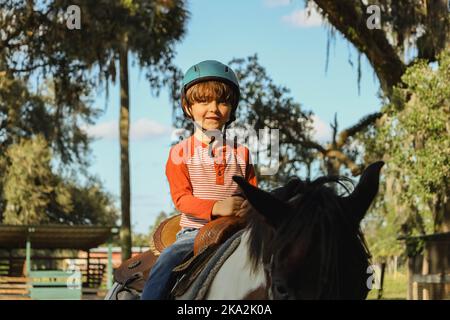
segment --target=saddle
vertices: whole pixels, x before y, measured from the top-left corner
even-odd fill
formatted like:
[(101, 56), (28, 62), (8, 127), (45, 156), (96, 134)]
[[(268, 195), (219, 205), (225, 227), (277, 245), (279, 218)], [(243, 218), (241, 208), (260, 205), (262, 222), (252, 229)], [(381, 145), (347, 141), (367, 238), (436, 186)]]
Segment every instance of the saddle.
[[(142, 291), (149, 273), (161, 252), (175, 241), (177, 232), (180, 230), (179, 223), (180, 215), (176, 215), (165, 220), (160, 224), (154, 233), (150, 245), (150, 250), (124, 261), (118, 268), (114, 270), (114, 280), (123, 285), (138, 291)], [(224, 242), (231, 236), (245, 226), (245, 219), (231, 216), (229, 217), (220, 217), (211, 221), (199, 230), (194, 242), (194, 257), (207, 252), (206, 256), (211, 257), (211, 251), (216, 249), (220, 244)], [(187, 272), (190, 264), (187, 260), (182, 269)], [(198, 266), (198, 262), (192, 265)]]
[(129, 287), (138, 291), (142, 292), (147, 278), (151, 269), (156, 261), (158, 257), (150, 250), (135, 256), (123, 262), (119, 267), (114, 270), (114, 280), (122, 285), (124, 288)]
[(245, 219), (233, 216), (227, 217), (220, 217), (216, 219), (211, 221), (199, 230), (194, 242), (194, 256), (198, 255), (201, 252), (210, 246), (219, 245), (225, 241), (235, 233), (241, 229), (245, 227)]
[(181, 215), (179, 214), (168, 218), (161, 222), (160, 224), (153, 234), (150, 240), (150, 249), (154, 254), (158, 256), (164, 249), (174, 243), (176, 239), (176, 234), (181, 230), (180, 223)]

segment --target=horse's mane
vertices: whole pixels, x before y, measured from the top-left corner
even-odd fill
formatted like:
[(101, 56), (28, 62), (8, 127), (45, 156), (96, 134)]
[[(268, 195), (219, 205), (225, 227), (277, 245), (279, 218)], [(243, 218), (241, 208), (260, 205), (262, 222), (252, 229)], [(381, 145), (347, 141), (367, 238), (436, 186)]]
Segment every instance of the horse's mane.
[[(358, 259), (359, 265), (367, 262), (370, 256), (361, 231), (352, 219), (351, 213), (344, 210), (336, 189), (326, 185), (331, 183), (342, 187), (349, 193), (347, 185), (351, 184), (351, 180), (345, 177), (324, 176), (312, 181), (307, 181), (286, 199), (282, 199), (292, 207), (291, 213), (279, 212), (280, 218), (280, 223), (276, 230), (265, 222), (261, 215), (253, 210), (247, 214), (249, 237), (249, 253), (253, 268), (256, 269), (261, 262), (268, 263), (273, 254), (295, 254), (292, 260), (303, 261), (312, 245), (319, 245), (314, 251), (320, 252), (320, 265), (315, 266), (319, 269), (319, 279), (328, 283), (322, 290), (336, 290), (341, 282), (339, 271), (345, 259)], [(320, 296), (327, 296), (327, 292), (320, 292)], [(348, 250), (341, 250), (342, 246), (347, 246)], [(295, 250), (291, 250), (295, 244)]]

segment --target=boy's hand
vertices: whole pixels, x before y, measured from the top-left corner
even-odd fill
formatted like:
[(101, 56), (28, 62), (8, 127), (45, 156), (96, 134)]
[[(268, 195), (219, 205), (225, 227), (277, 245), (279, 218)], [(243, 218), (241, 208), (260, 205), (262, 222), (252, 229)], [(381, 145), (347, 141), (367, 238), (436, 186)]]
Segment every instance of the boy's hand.
[(233, 196), (226, 198), (223, 200), (217, 201), (214, 205), (212, 211), (212, 216), (231, 216), (236, 215), (240, 209), (242, 204), (245, 200), (241, 197), (236, 196)]
[(242, 217), (246, 215), (250, 208), (250, 203), (246, 200), (245, 199), (242, 203), (240, 208), (236, 214), (237, 217)]

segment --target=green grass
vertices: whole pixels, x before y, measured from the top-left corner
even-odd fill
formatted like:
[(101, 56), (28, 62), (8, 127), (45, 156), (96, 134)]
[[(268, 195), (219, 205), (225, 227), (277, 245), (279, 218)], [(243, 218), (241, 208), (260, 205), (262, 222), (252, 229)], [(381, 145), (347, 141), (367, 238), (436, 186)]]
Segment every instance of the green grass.
[[(394, 278), (394, 274), (385, 274), (382, 299), (385, 300), (405, 300), (407, 296), (407, 292), (408, 280), (406, 274), (398, 272)], [(378, 293), (379, 290), (374, 289), (369, 292), (367, 299), (372, 300), (377, 299)]]

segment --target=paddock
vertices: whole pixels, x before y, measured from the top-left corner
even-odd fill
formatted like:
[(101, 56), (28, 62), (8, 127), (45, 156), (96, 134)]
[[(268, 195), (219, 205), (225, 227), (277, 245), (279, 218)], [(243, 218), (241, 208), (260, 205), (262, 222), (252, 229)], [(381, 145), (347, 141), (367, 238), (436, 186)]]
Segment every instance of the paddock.
[[(22, 226), (10, 225), (0, 225), (0, 299), (72, 299), (77, 300), (82, 299), (83, 295), (94, 295), (103, 288), (107, 290), (111, 287), (113, 279), (112, 250), (112, 240), (118, 233), (118, 227), (50, 225), (26, 225)], [(107, 262), (97, 257), (92, 257), (91, 250), (103, 244), (107, 244)], [(54, 254), (55, 249), (64, 254)], [(80, 251), (86, 253), (80, 258)]]

